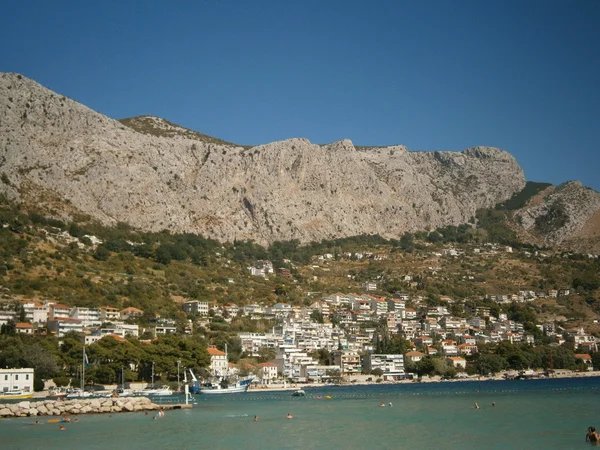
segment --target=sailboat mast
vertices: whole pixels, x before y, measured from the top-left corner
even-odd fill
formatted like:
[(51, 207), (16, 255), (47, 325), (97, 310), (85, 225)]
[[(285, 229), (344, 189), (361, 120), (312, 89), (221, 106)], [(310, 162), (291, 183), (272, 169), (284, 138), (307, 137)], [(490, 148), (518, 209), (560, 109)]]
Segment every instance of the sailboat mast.
[(85, 347), (85, 341), (83, 342), (82, 359), (82, 371), (81, 384), (81, 388), (82, 396), (84, 392), (85, 378), (85, 364), (86, 360)]

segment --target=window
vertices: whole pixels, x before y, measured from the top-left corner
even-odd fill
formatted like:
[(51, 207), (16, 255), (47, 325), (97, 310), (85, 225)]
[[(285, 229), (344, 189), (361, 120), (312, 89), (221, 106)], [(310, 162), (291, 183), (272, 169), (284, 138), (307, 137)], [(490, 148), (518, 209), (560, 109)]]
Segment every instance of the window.
[(26, 380), (29, 380), (29, 374), (26, 374)]
[(5, 375), (5, 378), (4, 378), (6, 382), (8, 379), (8, 375)]
[(19, 379), (19, 375), (17, 374), (15, 374), (15, 378), (13, 379), (18, 380)]

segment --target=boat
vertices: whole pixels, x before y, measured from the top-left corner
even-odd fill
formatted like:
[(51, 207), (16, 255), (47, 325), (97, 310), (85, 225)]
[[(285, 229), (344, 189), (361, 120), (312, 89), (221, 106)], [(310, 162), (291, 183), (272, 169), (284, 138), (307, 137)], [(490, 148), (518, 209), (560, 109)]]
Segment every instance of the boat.
[(304, 390), (302, 389), (298, 389), (292, 393), (291, 396), (294, 397), (302, 397), (306, 396), (306, 394)]
[(87, 391), (83, 391), (78, 388), (76, 388), (71, 390), (71, 392), (66, 395), (67, 400), (68, 399), (87, 398), (98, 398), (104, 396), (101, 394), (96, 393), (98, 392)]
[(0, 392), (0, 400), (24, 399), (28, 399), (33, 397), (35, 395), (31, 392), (25, 392), (22, 390), (10, 390), (8, 391)]
[(173, 392), (170, 387), (166, 385), (160, 386), (155, 386), (151, 385), (142, 390), (135, 391), (135, 395), (142, 396), (169, 396), (173, 394)]
[(47, 398), (55, 399), (64, 398), (67, 396), (67, 391), (63, 388), (57, 388), (50, 390), (50, 391), (47, 396)]
[(220, 394), (243, 393), (248, 391), (250, 384), (253, 380), (255, 376), (252, 376), (247, 378), (240, 380), (233, 384), (228, 383), (225, 379), (213, 383), (209, 383), (202, 385), (198, 386), (197, 392), (201, 394), (211, 395), (214, 394)]

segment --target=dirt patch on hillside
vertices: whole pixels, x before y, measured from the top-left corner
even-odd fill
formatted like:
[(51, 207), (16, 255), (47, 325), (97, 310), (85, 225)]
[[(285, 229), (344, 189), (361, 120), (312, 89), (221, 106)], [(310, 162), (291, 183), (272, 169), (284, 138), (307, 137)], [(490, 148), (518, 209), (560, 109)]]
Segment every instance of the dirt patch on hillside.
[(595, 238), (600, 237), (600, 210), (598, 210), (587, 220), (581, 230), (577, 234), (578, 237), (587, 238)]

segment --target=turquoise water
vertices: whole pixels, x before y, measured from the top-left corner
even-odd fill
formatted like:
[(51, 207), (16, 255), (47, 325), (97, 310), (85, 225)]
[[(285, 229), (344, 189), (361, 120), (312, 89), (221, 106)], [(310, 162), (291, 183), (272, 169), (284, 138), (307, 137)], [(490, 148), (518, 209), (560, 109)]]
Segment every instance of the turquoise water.
[[(304, 398), (291, 398), (291, 392), (235, 394), (227, 396), (193, 397), (197, 402), (193, 409), (168, 411), (163, 419), (152, 420), (153, 414), (138, 413), (80, 416), (80, 422), (66, 424), (67, 430), (60, 432), (57, 424), (30, 425), (32, 418), (0, 419), (0, 448), (5, 449), (217, 449), (418, 449), (425, 448), (448, 449), (529, 449), (533, 448), (556, 449), (587, 448), (585, 436), (588, 425), (600, 428), (600, 378), (577, 379), (410, 384), (306, 389), (308, 396)], [(288, 412), (295, 416), (292, 420), (285, 419)], [(330, 395), (331, 399), (315, 398)], [(472, 407), (476, 401), (481, 409)], [(253, 420), (255, 415), (259, 416), (258, 423)]]

